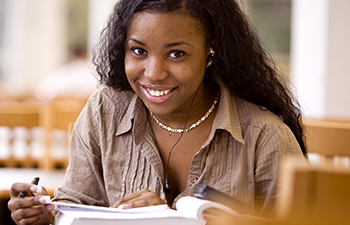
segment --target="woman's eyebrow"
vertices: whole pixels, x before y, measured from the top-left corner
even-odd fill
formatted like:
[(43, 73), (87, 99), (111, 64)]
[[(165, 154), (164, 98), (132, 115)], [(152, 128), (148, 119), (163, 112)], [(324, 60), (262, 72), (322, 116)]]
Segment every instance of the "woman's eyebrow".
[[(189, 43), (181, 41), (177, 42), (171, 43), (165, 45), (166, 48), (167, 46), (167, 48), (181, 45), (185, 45), (192, 46)], [(143, 46), (145, 46), (147, 45), (142, 42), (134, 38), (129, 38), (127, 41), (127, 42), (132, 41)]]
[(176, 42), (167, 44), (166, 47), (172, 47), (180, 45), (185, 45), (192, 46), (190, 44), (186, 42), (180, 41), (181, 42)]
[(138, 40), (133, 38), (129, 38), (127, 41), (127, 42), (132, 41), (144, 46), (146, 46), (144, 43)]

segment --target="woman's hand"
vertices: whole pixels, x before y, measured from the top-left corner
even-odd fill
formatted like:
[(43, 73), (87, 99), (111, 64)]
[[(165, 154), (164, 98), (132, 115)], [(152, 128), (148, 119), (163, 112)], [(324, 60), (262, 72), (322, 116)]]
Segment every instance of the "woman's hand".
[(152, 192), (147, 189), (143, 189), (139, 191), (128, 195), (120, 199), (110, 207), (115, 208), (120, 207), (123, 209), (133, 208), (149, 206), (156, 205), (166, 204), (159, 196)]
[[(8, 208), (10, 209), (12, 218), (16, 224), (21, 225), (33, 224), (40, 225), (46, 225), (52, 222), (53, 218), (50, 212), (54, 209), (54, 205), (45, 205), (50, 199), (45, 189), (40, 186), (36, 186), (32, 184), (22, 183), (16, 183), (12, 185), (10, 192), (10, 200), (8, 203)], [(28, 193), (24, 198), (19, 198), (18, 196), (21, 191), (24, 191)], [(30, 195), (34, 194), (35, 196)]]

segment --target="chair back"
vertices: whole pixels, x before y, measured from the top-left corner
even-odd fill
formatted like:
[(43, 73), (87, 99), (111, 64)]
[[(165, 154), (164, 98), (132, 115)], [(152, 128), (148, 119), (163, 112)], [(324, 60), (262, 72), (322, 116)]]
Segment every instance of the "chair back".
[(280, 176), (278, 190), (277, 214), (282, 221), (293, 221), (294, 223), (301, 224), (327, 225), (332, 224), (337, 225), (350, 224), (350, 170), (343, 168), (325, 164), (308, 164), (305, 160), (301, 161), (299, 160), (289, 159), (284, 162), (280, 172)]
[[(52, 149), (53, 145), (52, 131), (59, 130), (63, 130), (67, 133), (66, 137), (70, 138), (70, 124), (74, 123), (85, 105), (87, 100), (85, 99), (78, 99), (69, 100), (66, 99), (62, 100), (57, 100), (50, 102), (50, 104), (44, 106), (42, 110), (41, 124), (45, 131), (45, 135), (44, 139), (45, 149), (44, 159), (40, 165), (40, 167), (47, 170), (51, 170), (57, 167), (64, 168), (68, 167), (68, 151), (65, 151), (64, 154), (59, 157), (55, 156), (55, 155)], [(64, 146), (67, 147), (68, 145), (68, 141)]]
[[(40, 125), (40, 107), (38, 103), (32, 102), (0, 102), (0, 126), (9, 128), (9, 144), (6, 148), (7, 152), (5, 157), (0, 157), (0, 162), (1, 166), (6, 167), (34, 167), (38, 165), (38, 159), (33, 157), (31, 153), (32, 148), (34, 140), (33, 136), (32, 128), (39, 127)], [(15, 129), (19, 127), (24, 129), (24, 148), (25, 152), (18, 157), (15, 151)]]
[[(52, 101), (48, 103), (26, 102), (0, 102), (0, 127), (5, 127), (10, 130), (9, 145), (5, 147), (6, 152), (2, 154), (0, 144), (0, 167), (24, 167), (22, 168), (38, 167), (45, 170), (51, 170), (55, 168), (66, 168), (68, 165), (68, 139), (70, 138), (69, 129), (70, 124), (74, 124), (78, 116), (86, 103), (87, 99), (62, 99)], [(14, 134), (17, 128), (22, 128), (26, 129), (26, 134), (24, 147), (25, 153), (21, 152), (21, 155), (17, 154), (15, 150), (16, 138)], [(35, 140), (32, 130), (39, 127), (39, 135)], [(58, 141), (65, 143), (59, 143), (62, 147), (62, 151), (58, 154), (56, 146)], [(58, 140), (55, 131), (65, 132), (63, 138), (60, 134), (60, 140)], [(37, 140), (41, 145), (34, 145)]]
[(320, 155), (322, 161), (329, 161), (334, 160), (335, 157), (350, 157), (350, 121), (321, 120), (313, 119), (307, 119), (303, 121), (305, 125), (307, 146), (310, 153), (316, 153)]

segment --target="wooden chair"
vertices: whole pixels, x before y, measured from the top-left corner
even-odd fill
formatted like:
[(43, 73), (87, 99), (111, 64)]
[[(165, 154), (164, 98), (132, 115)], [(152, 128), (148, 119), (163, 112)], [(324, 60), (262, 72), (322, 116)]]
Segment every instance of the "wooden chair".
[[(334, 161), (338, 157), (350, 157), (350, 121), (321, 120), (313, 119), (307, 119), (303, 121), (305, 125), (306, 131), (306, 140), (309, 152), (319, 154), (322, 162), (329, 161)], [(339, 162), (343, 162), (340, 159)]]
[(278, 193), (279, 198), (277, 204), (277, 215), (281, 221), (291, 221), (296, 224), (300, 224), (327, 225), (331, 224), (338, 225), (350, 223), (350, 170), (339, 167), (335, 167), (331, 164), (327, 163), (319, 164), (310, 164), (303, 160), (288, 159), (284, 162), (280, 172), (279, 186)]
[[(66, 168), (68, 165), (68, 151), (60, 158), (55, 157), (52, 148), (53, 142), (51, 136), (53, 130), (63, 130), (67, 132), (69, 138), (70, 136), (69, 132), (70, 127), (76, 120), (81, 111), (86, 103), (86, 99), (81, 99), (77, 100), (75, 99), (73, 100), (56, 100), (47, 105), (43, 106), (42, 111), (42, 115), (40, 123), (45, 130), (45, 137), (44, 141), (45, 147), (45, 153), (43, 159), (39, 165), (41, 169), (42, 168), (46, 170), (51, 170), (58, 167), (62, 168)], [(67, 146), (68, 142), (64, 144)]]
[(1, 158), (0, 160), (1, 166), (8, 167), (18, 167), (16, 166), (25, 167), (35, 167), (38, 163), (38, 159), (33, 158), (30, 152), (30, 147), (33, 141), (33, 136), (31, 132), (27, 132), (25, 143), (26, 143), (25, 150), (25, 156), (17, 158), (14, 149), (14, 143), (15, 139), (14, 134), (14, 128), (19, 127), (25, 128), (29, 131), (34, 127), (39, 127), (40, 108), (38, 103), (28, 102), (24, 102), (20, 103), (16, 102), (2, 102), (0, 105), (0, 126), (8, 127), (10, 129), (9, 152), (9, 156), (6, 158)]
[[(65, 151), (61, 157), (57, 158), (52, 149), (54, 143), (52, 133), (55, 130), (61, 130), (67, 132), (68, 136), (69, 124), (74, 123), (86, 103), (87, 99), (75, 99), (69, 100), (65, 99), (61, 99), (46, 103), (24, 102), (20, 103), (16, 102), (0, 102), (0, 126), (8, 127), (11, 131), (13, 133), (14, 128), (21, 127), (25, 128), (29, 130), (35, 127), (42, 127), (44, 135), (42, 142), (44, 143), (44, 152), (38, 157), (33, 157), (32, 152), (30, 150), (34, 140), (30, 134), (26, 139), (26, 152), (24, 157), (17, 158), (13, 146), (15, 140), (13, 135), (11, 135), (9, 146), (10, 150), (9, 156), (5, 158), (0, 158), (0, 166), (5, 167), (25, 167), (23, 168), (38, 167), (47, 170), (51, 170), (58, 167), (65, 168), (68, 166), (68, 151)], [(68, 143), (63, 143), (64, 149), (65, 150)], [(26, 133), (32, 134), (30, 131)]]

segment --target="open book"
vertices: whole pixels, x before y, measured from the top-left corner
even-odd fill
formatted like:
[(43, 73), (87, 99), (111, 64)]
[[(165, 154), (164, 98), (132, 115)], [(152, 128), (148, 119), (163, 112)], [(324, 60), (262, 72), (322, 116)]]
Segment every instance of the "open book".
[(144, 225), (151, 224), (155, 225), (159, 224), (194, 225), (198, 225), (205, 224), (205, 220), (203, 216), (203, 212), (208, 209), (217, 209), (222, 210), (235, 216), (240, 216), (242, 215), (229, 208), (219, 203), (188, 196), (186, 196), (179, 199), (177, 203), (177, 210), (170, 209), (167, 205), (162, 205), (152, 206), (130, 209), (123, 209), (94, 206), (60, 203), (49, 203), (55, 205), (58, 212), (59, 212), (55, 220), (55, 225), (84, 225), (97, 224), (99, 223), (104, 225), (121, 224), (125, 225), (129, 224), (136, 225), (140, 224)]

